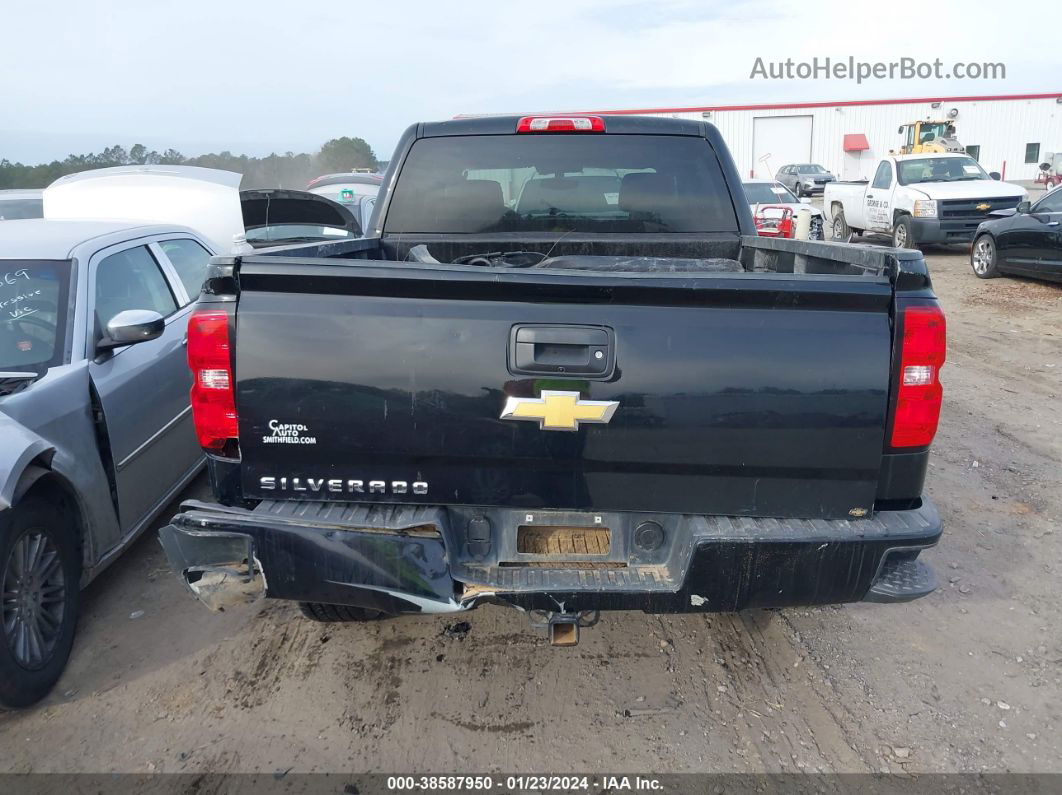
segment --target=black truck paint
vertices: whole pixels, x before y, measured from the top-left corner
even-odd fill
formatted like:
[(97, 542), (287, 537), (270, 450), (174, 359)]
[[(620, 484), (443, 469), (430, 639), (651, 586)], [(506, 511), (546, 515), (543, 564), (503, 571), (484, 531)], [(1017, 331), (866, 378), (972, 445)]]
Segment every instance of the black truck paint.
[[(636, 210), (655, 180), (641, 177), (596, 221), (567, 220), (563, 215), (506, 212), (493, 228), (460, 232), (391, 230), (388, 211), (404, 201), (402, 183), (418, 180), (416, 145), (447, 138), (440, 155), (461, 151), (461, 138), (497, 143), (515, 134), (517, 118), (502, 117), (416, 125), (408, 130), (391, 161), (366, 238), (280, 248), (215, 261), (199, 305), (230, 313), (239, 443), (209, 461), (218, 504), (188, 503), (160, 535), (172, 564), (206, 603), (223, 607), (232, 591), (397, 613), (459, 611), (490, 601), (566, 616), (604, 608), (675, 612), (857, 601), (904, 601), (933, 591), (933, 572), (916, 557), (942, 533), (939, 515), (921, 493), (929, 450), (888, 448), (899, 361), (899, 317), (905, 307), (937, 304), (922, 257), (915, 251), (757, 238), (737, 173), (717, 131), (708, 123), (637, 117), (605, 117), (606, 136), (659, 147), (680, 140), (704, 157), (714, 215), (703, 231), (659, 231), (652, 225), (702, 226), (678, 207), (635, 229)], [(576, 392), (580, 401), (617, 404), (610, 419), (560, 433), (502, 416), (510, 398), (539, 399), (548, 391)], [(527, 552), (516, 539), (539, 528), (575, 528), (577, 540), (605, 530), (608, 549)], [(457, 258), (517, 251), (546, 255), (544, 268), (452, 263)], [(517, 360), (518, 332), (539, 329), (541, 361)], [(571, 368), (569, 338), (600, 352), (602, 365)], [(396, 210), (404, 223), (423, 225), (447, 212), (429, 207)], [(557, 147), (528, 147), (529, 156), (577, 141), (585, 153), (587, 133), (544, 133)], [(494, 187), (461, 184), (461, 190), (479, 203)], [(539, 193), (565, 188), (549, 170)], [(424, 244), (438, 262), (409, 261)]]

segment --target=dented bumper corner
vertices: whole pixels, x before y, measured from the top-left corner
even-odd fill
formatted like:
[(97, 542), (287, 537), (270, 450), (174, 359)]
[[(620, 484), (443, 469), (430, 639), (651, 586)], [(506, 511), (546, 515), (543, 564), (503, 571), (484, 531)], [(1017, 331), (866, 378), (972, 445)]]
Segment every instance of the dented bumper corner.
[(355, 606), (393, 613), (455, 613), (470, 607), (456, 602), (443, 542), (434, 509), (413, 508), (400, 512), (362, 509), (348, 505), (345, 516), (324, 516), (322, 510), (301, 512), (297, 518), (261, 510), (253, 511), (191, 501), (160, 532), (160, 538), (170, 564), (201, 602), (215, 610), (264, 597)]
[(160, 529), (160, 540), (172, 568), (180, 574), (184, 583), (201, 602), (213, 611), (222, 612), (227, 608), (255, 602), (266, 594), (266, 584), (261, 563), (255, 556), (251, 536), (241, 533), (200, 531), (193, 528), (178, 529), (171, 525)]

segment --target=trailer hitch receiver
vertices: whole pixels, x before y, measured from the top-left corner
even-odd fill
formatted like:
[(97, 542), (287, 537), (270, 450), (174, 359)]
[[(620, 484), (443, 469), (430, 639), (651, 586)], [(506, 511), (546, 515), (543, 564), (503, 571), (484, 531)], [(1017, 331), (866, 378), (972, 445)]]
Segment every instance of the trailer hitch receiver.
[(530, 613), (531, 623), (533, 627), (546, 629), (548, 638), (551, 646), (560, 647), (572, 647), (578, 644), (580, 637), (580, 629), (595, 625), (600, 620), (600, 611), (596, 610), (583, 611), (574, 613), (535, 610)]

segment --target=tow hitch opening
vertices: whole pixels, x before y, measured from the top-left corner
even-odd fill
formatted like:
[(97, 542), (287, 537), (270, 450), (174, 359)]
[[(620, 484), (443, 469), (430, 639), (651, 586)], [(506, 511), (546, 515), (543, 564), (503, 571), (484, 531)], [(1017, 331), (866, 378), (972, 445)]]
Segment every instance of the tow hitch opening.
[(599, 622), (601, 612), (597, 610), (589, 610), (575, 613), (559, 612), (531, 611), (530, 618), (533, 627), (540, 628), (545, 626), (550, 645), (557, 647), (572, 647), (578, 644), (580, 637), (580, 628), (590, 627)]

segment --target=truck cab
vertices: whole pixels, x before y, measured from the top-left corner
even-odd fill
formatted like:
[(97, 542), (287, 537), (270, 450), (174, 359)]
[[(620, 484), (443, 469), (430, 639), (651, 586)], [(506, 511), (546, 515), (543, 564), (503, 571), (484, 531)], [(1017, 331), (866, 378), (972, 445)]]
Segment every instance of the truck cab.
[(979, 224), (997, 210), (1013, 208), (1028, 197), (1026, 190), (1020, 186), (1000, 181), (988, 173), (969, 155), (956, 153), (924, 153), (907, 155), (890, 155), (880, 161), (869, 181), (831, 183), (825, 188), (823, 207), (834, 240), (846, 240), (852, 235), (866, 232), (890, 235), (897, 248), (916, 248), (923, 244), (969, 243)]

